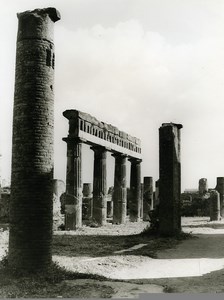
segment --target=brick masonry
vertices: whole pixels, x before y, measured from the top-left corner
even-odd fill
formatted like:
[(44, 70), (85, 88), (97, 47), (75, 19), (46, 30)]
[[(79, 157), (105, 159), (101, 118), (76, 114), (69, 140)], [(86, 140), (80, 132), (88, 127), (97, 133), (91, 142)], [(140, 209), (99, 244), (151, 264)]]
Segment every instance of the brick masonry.
[(61, 17), (55, 8), (39, 9), (18, 14), (19, 23), (17, 39), (16, 68), (13, 122), (12, 169), (11, 186), (10, 223), (9, 254), (9, 264), (16, 268), (22, 268), (31, 271), (35, 271), (44, 268), (50, 264), (51, 260), (52, 226), (52, 211), (53, 205), (52, 196), (53, 192), (52, 188), (53, 170), (53, 138), (54, 120), (53, 116), (54, 94), (53, 88), (54, 76), (54, 62), (53, 25)]

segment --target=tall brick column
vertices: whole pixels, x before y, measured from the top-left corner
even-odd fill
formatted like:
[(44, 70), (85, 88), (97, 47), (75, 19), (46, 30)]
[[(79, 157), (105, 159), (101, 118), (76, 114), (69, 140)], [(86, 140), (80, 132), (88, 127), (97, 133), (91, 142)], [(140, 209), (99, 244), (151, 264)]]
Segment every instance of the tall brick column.
[(126, 177), (126, 156), (125, 156), (121, 154), (112, 154), (115, 158), (115, 168), (114, 181), (113, 202), (113, 223), (116, 224), (124, 224), (126, 220), (127, 206), (127, 198)]
[(65, 230), (75, 230), (82, 226), (82, 141), (78, 138), (71, 138), (63, 138), (63, 140), (67, 142), (67, 162), (66, 185), (66, 190), (65, 211)]
[(220, 213), (221, 217), (224, 217), (224, 177), (217, 177), (217, 184), (215, 189), (219, 192), (220, 198)]
[(143, 200), (143, 219), (144, 221), (148, 221), (149, 219), (149, 211), (153, 209), (153, 178), (151, 177), (144, 177), (144, 183)]
[(107, 184), (106, 163), (106, 156), (107, 152), (105, 148), (100, 146), (95, 146), (90, 148), (94, 151), (94, 172), (93, 177), (94, 175), (93, 182), (93, 213), (92, 217), (95, 222), (100, 225), (102, 225), (106, 224), (107, 210)]
[(51, 263), (52, 227), (53, 189), (52, 185), (53, 173), (53, 135), (54, 125), (53, 121), (54, 109), (54, 55), (53, 32), (54, 23), (61, 18), (58, 12), (55, 8), (48, 8), (46, 9), (37, 9), (33, 11), (29, 11), (18, 14), (19, 22), (17, 40), (16, 65), (13, 123), (12, 158), (11, 192), (10, 211), (9, 260), (9, 265), (16, 269), (21, 269), (34, 272), (44, 269)]
[(160, 201), (159, 206), (159, 230), (161, 234), (166, 235), (173, 235), (181, 231), (180, 199), (181, 185), (181, 173), (180, 150), (180, 130), (183, 126), (181, 124), (165, 123), (159, 129), (159, 172), (160, 176), (159, 183), (159, 197)]
[(131, 163), (130, 185), (129, 207), (129, 213), (130, 221), (132, 222), (136, 222), (140, 221), (141, 200), (141, 162), (142, 160), (134, 158), (130, 158), (129, 160)]

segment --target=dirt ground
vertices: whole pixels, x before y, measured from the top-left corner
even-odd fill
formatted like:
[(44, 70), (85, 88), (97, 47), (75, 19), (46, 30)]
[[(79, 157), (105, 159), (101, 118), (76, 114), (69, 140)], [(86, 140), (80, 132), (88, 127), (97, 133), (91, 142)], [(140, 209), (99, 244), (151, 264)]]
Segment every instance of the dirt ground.
[[(223, 283), (224, 277), (224, 221), (209, 222), (209, 218), (196, 217), (194, 218), (182, 218), (182, 228), (184, 232), (193, 234), (193, 238), (175, 242), (168, 239), (155, 239), (139, 235), (148, 225), (148, 222), (130, 223), (123, 225), (113, 225), (109, 223), (105, 226), (98, 228), (93, 228), (86, 226), (79, 230), (71, 232), (61, 231), (54, 232), (53, 251), (53, 260), (63, 267), (69, 270), (86, 274), (93, 274), (105, 276), (109, 280), (84, 279), (66, 280), (58, 285), (58, 297), (88, 298), (92, 297), (103, 298), (138, 298), (141, 293), (166, 293), (170, 292), (181, 293), (224, 293)], [(3, 256), (8, 246), (8, 231), (3, 229), (0, 233), (1, 242), (0, 251), (0, 257)], [(69, 293), (60, 295), (60, 289), (67, 287)]]

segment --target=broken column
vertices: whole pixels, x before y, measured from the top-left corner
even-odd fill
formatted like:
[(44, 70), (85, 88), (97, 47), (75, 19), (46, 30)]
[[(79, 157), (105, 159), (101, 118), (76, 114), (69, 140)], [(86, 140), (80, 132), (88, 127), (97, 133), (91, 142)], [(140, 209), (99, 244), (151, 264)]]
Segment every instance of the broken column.
[[(67, 137), (62, 139), (67, 143), (67, 161), (66, 184), (66, 188), (65, 209), (65, 230), (76, 230), (82, 226), (82, 141), (78, 138)], [(63, 116), (68, 117), (65, 113), (65, 111)]]
[(143, 221), (148, 221), (149, 219), (149, 211), (153, 209), (153, 178), (151, 177), (144, 177), (144, 182), (143, 199)]
[(210, 221), (216, 221), (220, 220), (220, 199), (218, 191), (214, 190), (213, 190), (211, 191), (210, 192), (210, 196), (209, 200), (210, 206)]
[(113, 215), (113, 195), (114, 187), (112, 186), (113, 187), (109, 187), (107, 195), (107, 218), (111, 218)]
[(62, 213), (61, 201), (61, 196), (65, 191), (65, 184), (62, 180), (56, 179), (54, 179), (53, 182), (53, 230), (58, 230), (58, 228), (64, 224), (64, 216)]
[(126, 177), (126, 156), (121, 154), (112, 154), (115, 158), (115, 169), (114, 180), (113, 201), (113, 223), (116, 224), (124, 224), (126, 220), (127, 206), (127, 198)]
[(201, 178), (199, 181), (199, 194), (202, 195), (206, 194), (208, 191), (208, 186), (207, 179), (205, 178)]
[(182, 124), (166, 123), (159, 128), (159, 172), (160, 176), (159, 183), (159, 230), (160, 234), (167, 235), (173, 235), (181, 231), (181, 220), (180, 203), (181, 181), (181, 173), (180, 150), (180, 129), (182, 128)]
[(91, 219), (92, 215), (92, 184), (90, 183), (84, 183), (83, 186), (83, 191), (82, 208), (82, 215), (83, 219), (87, 220)]
[(101, 226), (106, 224), (107, 210), (107, 187), (106, 160), (106, 156), (107, 152), (105, 148), (101, 146), (95, 146), (90, 148), (94, 151), (94, 164), (93, 185), (93, 213), (92, 218), (97, 224)]
[(215, 189), (219, 192), (220, 198), (220, 213), (221, 217), (224, 217), (224, 177), (217, 177), (217, 184)]
[(34, 272), (44, 269), (50, 265), (52, 258), (51, 248), (52, 242), (53, 205), (52, 196), (53, 191), (52, 187), (53, 171), (54, 99), (54, 69), (55, 59), (54, 55), (53, 32), (54, 23), (60, 19), (60, 15), (55, 8), (47, 8), (24, 12), (17, 15), (19, 21), (17, 41), (15, 87), (14, 100), (13, 125), (12, 156), (11, 192), (10, 211), (9, 259), (9, 265), (15, 269), (23, 270)]
[(143, 218), (143, 199), (144, 187), (144, 183), (141, 183), (141, 201), (140, 216), (141, 221)]
[(129, 204), (129, 213), (130, 221), (132, 222), (136, 222), (140, 221), (141, 200), (141, 159), (131, 158), (128, 160), (131, 162), (130, 181), (130, 185)]

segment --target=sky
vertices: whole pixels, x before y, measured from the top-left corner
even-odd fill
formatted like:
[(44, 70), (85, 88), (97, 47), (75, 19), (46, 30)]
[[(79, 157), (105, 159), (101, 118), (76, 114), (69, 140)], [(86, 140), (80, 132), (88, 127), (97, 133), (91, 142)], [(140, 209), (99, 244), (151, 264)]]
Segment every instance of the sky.
[[(6, 179), (10, 179), (11, 163), (12, 116), (14, 86), (16, 41), (18, 21), (16, 16), (17, 12), (52, 6), (61, 12), (61, 20), (55, 23), (55, 50), (56, 54), (55, 67), (55, 178), (65, 180), (66, 168), (66, 144), (61, 140), (68, 135), (68, 123), (61, 113), (67, 109), (77, 109), (95, 116), (99, 120), (111, 124), (128, 133), (141, 139), (143, 159), (142, 166), (142, 176), (152, 176), (156, 181), (159, 176), (159, 137), (158, 130), (162, 123), (171, 122), (182, 124), (181, 139), (182, 191), (186, 188), (197, 188), (199, 178), (207, 178), (209, 187), (214, 188), (216, 184), (216, 177), (224, 176), (224, 1), (219, 0), (33, 0), (0, 0), (0, 35), (1, 39), (0, 56), (0, 130), (1, 176)], [(83, 182), (92, 181), (93, 152), (84, 145), (83, 156)], [(108, 154), (109, 185), (112, 185), (113, 160)]]

